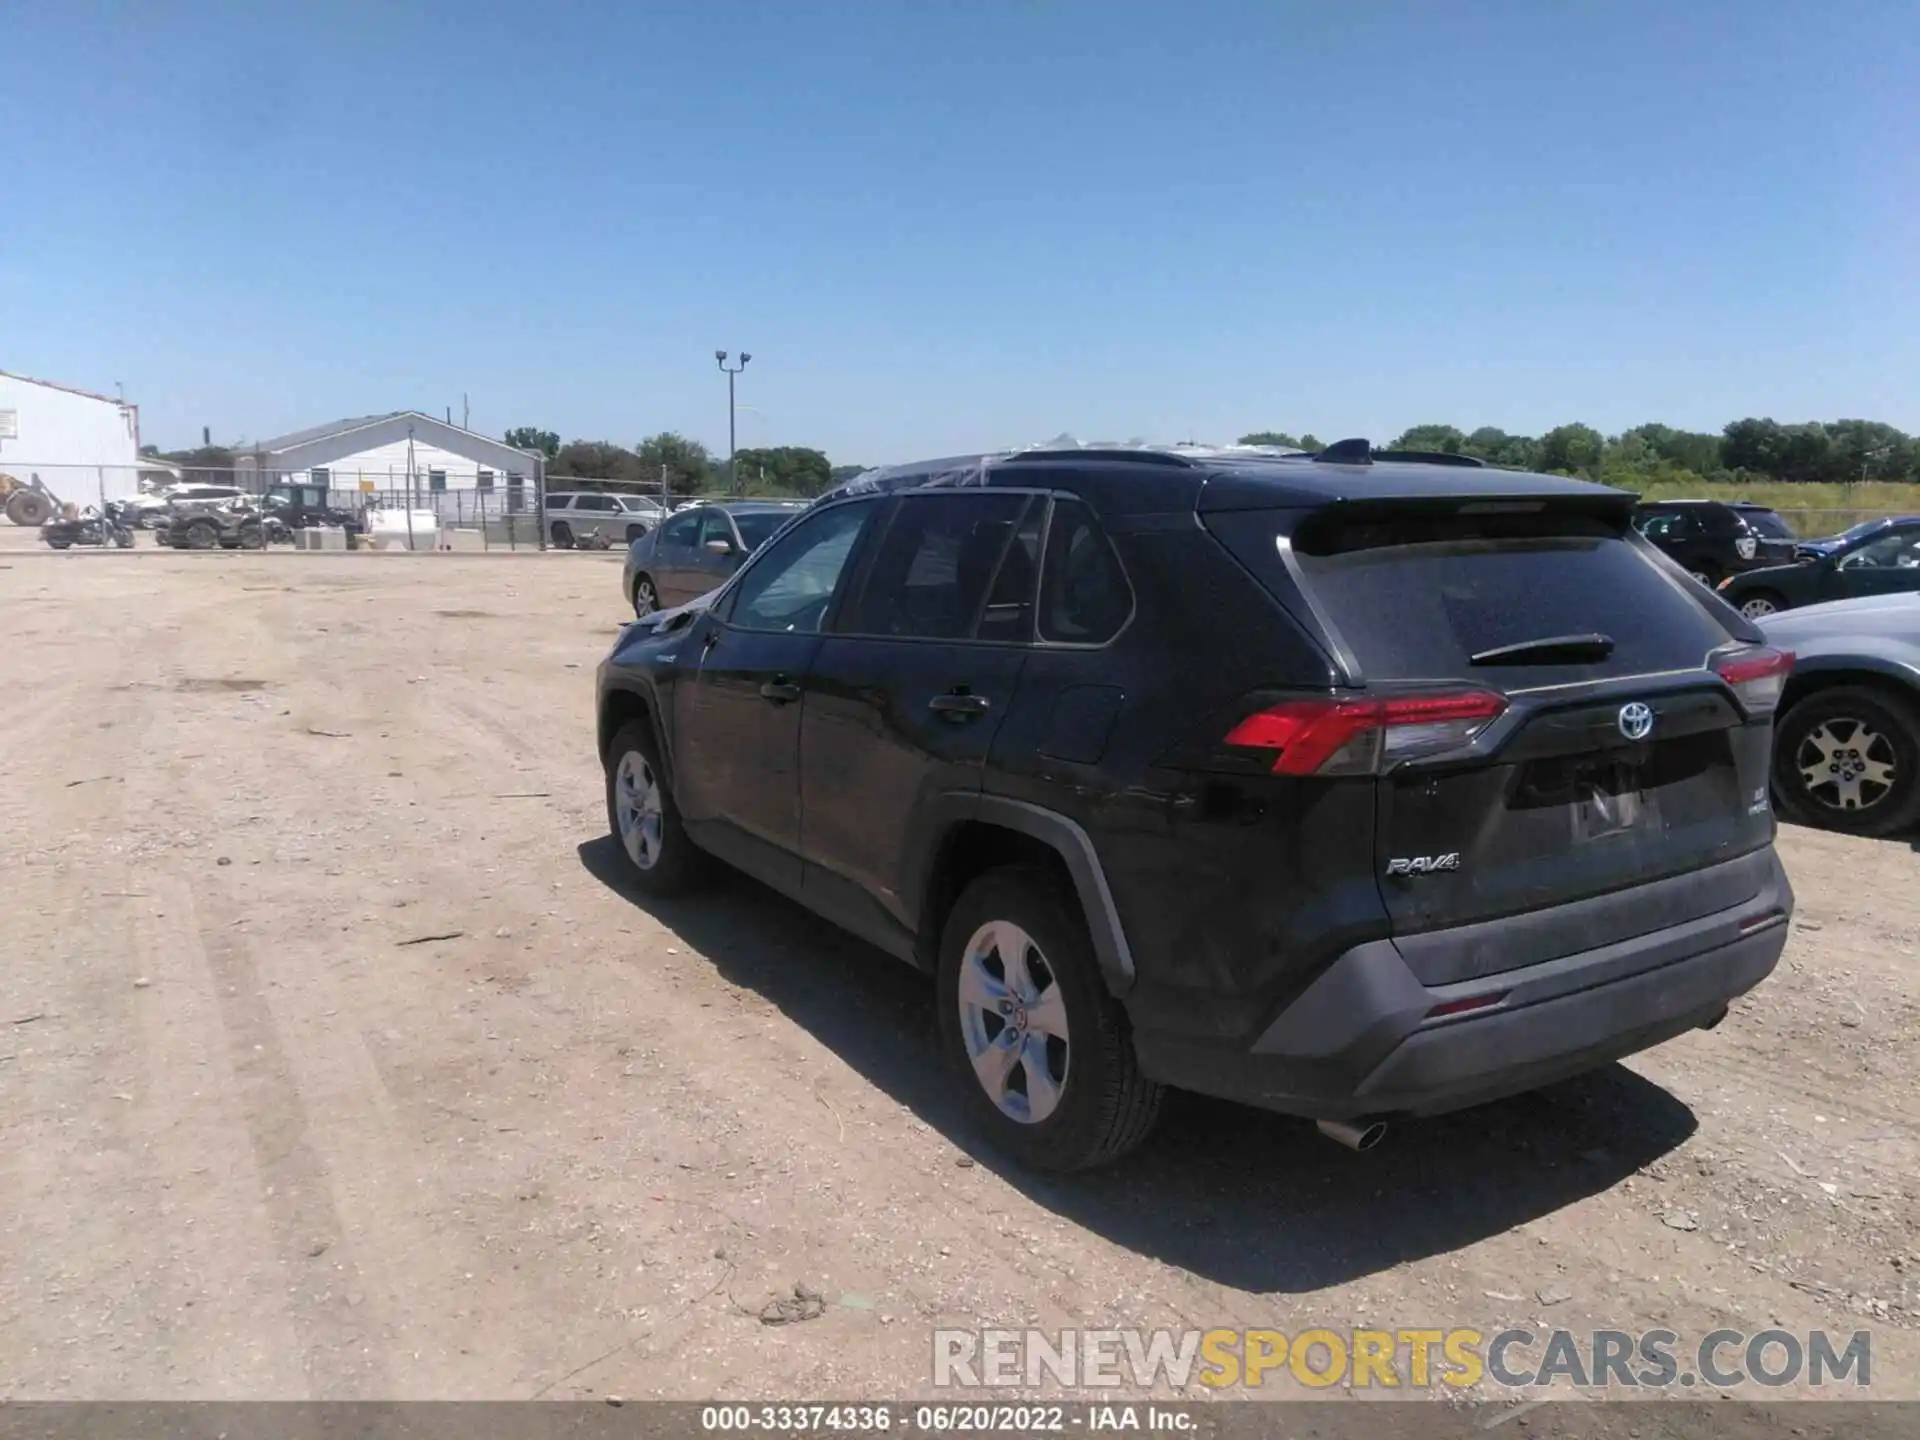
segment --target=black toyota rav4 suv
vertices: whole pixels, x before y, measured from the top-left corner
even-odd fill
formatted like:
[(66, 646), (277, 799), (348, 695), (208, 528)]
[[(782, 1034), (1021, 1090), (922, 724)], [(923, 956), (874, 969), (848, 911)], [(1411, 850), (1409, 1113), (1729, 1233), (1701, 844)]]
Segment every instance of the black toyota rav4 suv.
[(832, 499), (801, 513), (712, 596), (627, 626), (598, 673), (598, 735), (610, 822), (643, 892), (676, 892), (716, 856), (936, 977), (941, 1039), (982, 1127), (1023, 1162), (1066, 1170), (1113, 1158), (1145, 1137), (1171, 1085), (1313, 1118), (1333, 1137), (1364, 1149), (1391, 1118), (1444, 1112), (1541, 1085), (1715, 1022), (1778, 961), (1793, 899), (1774, 850), (1768, 779), (1772, 713), (1792, 661), (1634, 531), (1631, 495), (1568, 479), (1390, 457), (1346, 441), (1318, 457), (1129, 449), (1025, 452)]

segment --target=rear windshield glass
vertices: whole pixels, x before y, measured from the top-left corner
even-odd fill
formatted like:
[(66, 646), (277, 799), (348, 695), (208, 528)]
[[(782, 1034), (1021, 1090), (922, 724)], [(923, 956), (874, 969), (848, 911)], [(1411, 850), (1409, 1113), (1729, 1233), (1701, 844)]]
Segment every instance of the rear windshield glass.
[[(1547, 515), (1447, 515), (1310, 526), (1294, 537), (1294, 553), (1315, 600), (1351, 648), (1368, 679), (1476, 678), (1500, 688), (1696, 667), (1729, 636), (1714, 619), (1625, 539), (1620, 528), (1602, 519)], [(1598, 634), (1613, 640), (1605, 658), (1544, 657), (1547, 663), (1473, 664), (1472, 656), (1532, 641)]]
[(1743, 510), (1738, 512), (1752, 530), (1759, 535), (1767, 538), (1784, 539), (1794, 539), (1793, 532), (1780, 515), (1768, 510)]

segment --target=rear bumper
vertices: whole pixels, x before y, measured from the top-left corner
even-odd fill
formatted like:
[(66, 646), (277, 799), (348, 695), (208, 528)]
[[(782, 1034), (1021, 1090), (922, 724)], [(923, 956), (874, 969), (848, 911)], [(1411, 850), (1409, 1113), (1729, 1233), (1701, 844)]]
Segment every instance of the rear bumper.
[[(1598, 947), (1450, 984), (1422, 985), (1393, 941), (1368, 942), (1341, 955), (1244, 1050), (1204, 1045), (1136, 1029), (1141, 1068), (1165, 1083), (1284, 1112), (1325, 1119), (1443, 1113), (1538, 1087), (1639, 1051), (1719, 1019), (1730, 1001), (1752, 989), (1773, 970), (1786, 943), (1794, 896), (1772, 848), (1730, 863), (1757, 871), (1757, 893), (1726, 909)], [(1492, 995), (1500, 998), (1484, 1008), (1436, 1018), (1435, 1006)], [(1634, 891), (1608, 900), (1632, 905)]]

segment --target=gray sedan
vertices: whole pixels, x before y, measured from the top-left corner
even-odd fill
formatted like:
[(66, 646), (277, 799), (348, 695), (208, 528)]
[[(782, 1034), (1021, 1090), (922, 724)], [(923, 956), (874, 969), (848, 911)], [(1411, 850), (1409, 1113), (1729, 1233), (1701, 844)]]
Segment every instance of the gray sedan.
[(623, 573), (623, 590), (638, 618), (657, 609), (675, 607), (720, 587), (744, 560), (805, 506), (805, 502), (718, 501), (704, 503), (673, 515), (630, 545)]

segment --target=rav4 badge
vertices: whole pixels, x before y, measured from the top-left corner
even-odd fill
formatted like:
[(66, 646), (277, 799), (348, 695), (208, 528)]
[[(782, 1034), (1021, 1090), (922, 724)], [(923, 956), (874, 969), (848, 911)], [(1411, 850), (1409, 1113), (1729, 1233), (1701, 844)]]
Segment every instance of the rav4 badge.
[(1443, 854), (1390, 859), (1386, 868), (1386, 874), (1390, 876), (1409, 876), (1456, 871), (1460, 868), (1460, 856), (1457, 851)]

